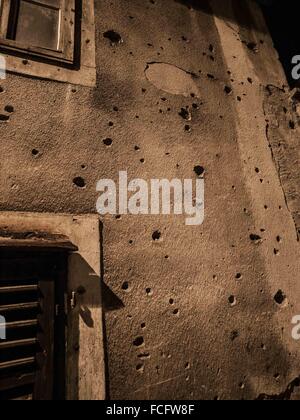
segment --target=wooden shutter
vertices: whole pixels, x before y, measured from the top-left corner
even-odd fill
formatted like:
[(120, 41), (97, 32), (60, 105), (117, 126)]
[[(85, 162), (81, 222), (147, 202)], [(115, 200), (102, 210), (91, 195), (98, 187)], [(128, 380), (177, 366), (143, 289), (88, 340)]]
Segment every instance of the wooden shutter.
[[(55, 387), (62, 392), (64, 388), (64, 338), (63, 334), (65, 326), (64, 295), (66, 275), (66, 259), (61, 253), (49, 252), (43, 252), (5, 251), (1, 249), (0, 254), (0, 314), (6, 318), (6, 340), (0, 340), (0, 400), (21, 399), (48, 400), (57, 398), (62, 399), (63, 395), (57, 396), (54, 391)], [(58, 373), (56, 370), (59, 363)]]

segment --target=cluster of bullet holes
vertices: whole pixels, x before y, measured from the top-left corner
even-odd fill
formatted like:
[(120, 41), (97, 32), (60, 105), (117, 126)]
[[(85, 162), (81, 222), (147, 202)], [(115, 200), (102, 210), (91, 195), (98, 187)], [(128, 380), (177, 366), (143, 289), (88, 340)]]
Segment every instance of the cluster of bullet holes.
[[(190, 105), (186, 105), (186, 106), (181, 108), (178, 114), (185, 122), (191, 122), (193, 119), (193, 111), (199, 110), (200, 109), (200, 105), (203, 105), (202, 101), (200, 104), (196, 102), (195, 102)], [(192, 133), (192, 128), (191, 124), (186, 123), (184, 127), (184, 131), (188, 133)], [(193, 93), (191, 93), (191, 98), (195, 98), (197, 96)], [(171, 108), (168, 108), (168, 111), (171, 111)]]

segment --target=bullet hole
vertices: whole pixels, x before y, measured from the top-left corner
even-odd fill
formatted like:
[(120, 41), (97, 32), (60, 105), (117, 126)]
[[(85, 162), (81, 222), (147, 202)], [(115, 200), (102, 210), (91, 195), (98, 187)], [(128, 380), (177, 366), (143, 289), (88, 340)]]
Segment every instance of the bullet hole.
[(212, 54), (214, 51), (214, 47), (211, 43), (209, 46), (209, 50)]
[(123, 43), (123, 40), (120, 34), (113, 30), (108, 30), (110, 31), (107, 31), (103, 34), (104, 38), (108, 39), (110, 41), (111, 45), (115, 45)]
[(143, 354), (139, 354), (138, 357), (139, 359), (144, 360), (150, 359), (151, 355), (150, 357), (150, 353), (141, 353)]
[(274, 298), (275, 302), (279, 305), (281, 305), (285, 302), (286, 298), (286, 296), (282, 290), (277, 290), (279, 291), (275, 294)]
[(181, 116), (184, 120), (189, 121), (191, 121), (192, 117), (191, 113), (190, 112), (188, 107), (184, 108), (181, 108), (181, 111), (179, 112), (179, 116)]
[(261, 173), (260, 172), (259, 168), (255, 168), (255, 172), (257, 173)]
[(1, 85), (0, 87), (0, 93), (3, 93), (4, 91), (4, 89)]
[(133, 240), (129, 240), (128, 242), (131, 246), (133, 244)]
[(274, 255), (276, 256), (280, 254), (280, 251), (278, 249), (274, 248)]
[(9, 113), (13, 113), (14, 111), (14, 107), (10, 105), (6, 105), (4, 109), (5, 111)]
[(114, 125), (114, 123), (113, 122), (109, 122), (108, 126), (109, 124), (109, 127), (113, 127)]
[(169, 256), (167, 255), (164, 257), (167, 261), (169, 258)]
[(233, 296), (230, 296), (228, 300), (230, 305), (233, 306), (235, 306), (237, 302), (235, 296), (231, 295)]
[(170, 299), (169, 302), (170, 305), (174, 305), (174, 299)]
[(115, 218), (117, 220), (121, 220), (122, 216), (120, 215), (116, 215)]
[(181, 36), (182, 41), (187, 42), (189, 41), (187, 37), (183, 35), (182, 38)]
[(86, 44), (89, 44), (91, 42), (90, 39), (86, 39)]
[(251, 234), (250, 236), (250, 240), (256, 243), (258, 243), (262, 241), (262, 239), (259, 235), (255, 234)]
[(262, 350), (265, 351), (266, 351), (267, 348), (265, 344), (262, 344), (261, 347)]
[(245, 388), (245, 384), (244, 383), (240, 383), (239, 386), (240, 389), (244, 390)]
[(141, 336), (137, 337), (133, 342), (133, 345), (136, 347), (142, 347), (144, 344), (144, 338)]
[(224, 90), (227, 95), (230, 95), (232, 92), (232, 88), (228, 86), (226, 86), (225, 85)]
[(2, 114), (0, 114), (0, 122), (8, 122), (10, 118), (9, 116)]
[(253, 82), (252, 78), (248, 77), (247, 81), (251, 84), (253, 83)]
[(32, 155), (35, 157), (37, 157), (39, 155), (39, 151), (37, 149), (33, 149), (32, 151)]
[(239, 96), (237, 96), (237, 101), (241, 102), (242, 100), (243, 99)]
[(29, 63), (29, 61), (25, 59), (23, 60), (22, 61), (23, 65), (28, 65)]
[(192, 106), (194, 109), (199, 109), (199, 105), (197, 103), (193, 103)]
[(175, 309), (173, 312), (174, 315), (179, 315), (179, 309)]
[(249, 42), (246, 44), (248, 49), (254, 52), (258, 52), (258, 45), (254, 42)]
[(236, 279), (239, 280), (243, 279), (242, 278), (242, 274), (241, 273), (237, 273), (236, 275)]
[(153, 242), (154, 241), (159, 241), (161, 238), (161, 232), (159, 231), (155, 231), (152, 235)]
[(153, 296), (153, 292), (151, 288), (146, 288), (146, 294), (149, 296)]
[(110, 146), (112, 145), (113, 141), (111, 138), (107, 138), (103, 140), (104, 145), (109, 147)]
[(204, 175), (205, 173), (205, 168), (199, 165), (198, 165), (194, 167), (194, 171), (198, 177), (200, 177)]
[(192, 130), (190, 125), (185, 125), (185, 128), (184, 128), (186, 132), (191, 132)]
[(239, 332), (235, 330), (236, 331), (232, 331), (230, 335), (230, 337), (231, 341), (235, 341), (239, 336)]
[(141, 158), (140, 161), (140, 163), (144, 164), (145, 163), (145, 159), (143, 158)]
[(139, 364), (136, 366), (136, 370), (140, 373), (143, 373), (144, 371), (144, 365), (143, 364)]
[(124, 282), (122, 285), (122, 290), (127, 291), (129, 290), (129, 283), (128, 282)]
[(282, 239), (279, 235), (276, 237), (276, 241), (279, 243), (283, 242), (282, 241)]
[(135, 146), (134, 149), (136, 151), (140, 151), (140, 147), (139, 146)]
[(189, 370), (191, 366), (189, 362), (188, 361), (185, 365), (185, 369), (188, 370)]
[(114, 106), (113, 109), (115, 112), (118, 112), (119, 110), (120, 109), (116, 106)]
[(145, 329), (146, 327), (146, 323), (142, 323), (141, 326), (142, 329)]
[(280, 378), (280, 374), (276, 373), (275, 375), (274, 373), (274, 378), (277, 382)]
[(266, 205), (264, 205), (264, 209), (267, 210), (268, 210), (268, 206)]
[(75, 177), (73, 180), (74, 185), (77, 187), (82, 189), (86, 187), (86, 183), (84, 179), (81, 177)]
[(295, 129), (295, 125), (294, 121), (290, 120), (292, 121), (289, 121), (289, 125), (290, 129), (294, 130)]
[(211, 74), (208, 73), (207, 76), (209, 79), (214, 80), (215, 78), (215, 76)]

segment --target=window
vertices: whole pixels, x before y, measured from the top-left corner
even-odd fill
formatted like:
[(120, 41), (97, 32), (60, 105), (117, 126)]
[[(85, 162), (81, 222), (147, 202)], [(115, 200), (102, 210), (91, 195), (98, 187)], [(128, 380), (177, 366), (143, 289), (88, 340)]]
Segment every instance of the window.
[(5, 56), (7, 73), (12, 72), (47, 79), (87, 86), (95, 86), (96, 82), (95, 47), (94, 1), (90, 0), (0, 0), (0, 54)]
[(75, 0), (41, 0), (37, 1), (29, 0), (1, 0), (1, 46), (5, 49), (28, 54), (71, 64), (74, 62), (75, 34), (75, 24), (76, 20), (75, 11)]

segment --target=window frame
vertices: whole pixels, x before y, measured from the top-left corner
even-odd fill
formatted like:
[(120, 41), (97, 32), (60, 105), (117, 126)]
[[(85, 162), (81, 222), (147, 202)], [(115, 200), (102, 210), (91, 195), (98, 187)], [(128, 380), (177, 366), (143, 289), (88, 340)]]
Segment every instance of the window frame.
[[(76, 27), (76, 0), (59, 0), (61, 5), (60, 9), (59, 45), (57, 50), (54, 50), (21, 43), (21, 42), (8, 38), (8, 34), (11, 29), (16, 29), (9, 27), (10, 23), (11, 15), (13, 13), (12, 6), (12, 0), (0, 0), (0, 47), (5, 51), (28, 55), (38, 58), (43, 58), (49, 60), (53, 60), (62, 64), (74, 64), (75, 55)], [(30, 4), (43, 5), (43, 1), (27, 0), (18, 0), (18, 2), (25, 1)], [(44, 4), (46, 8), (51, 6)], [(15, 26), (17, 23), (17, 17), (16, 19)], [(53, 9), (57, 10), (54, 6)]]

